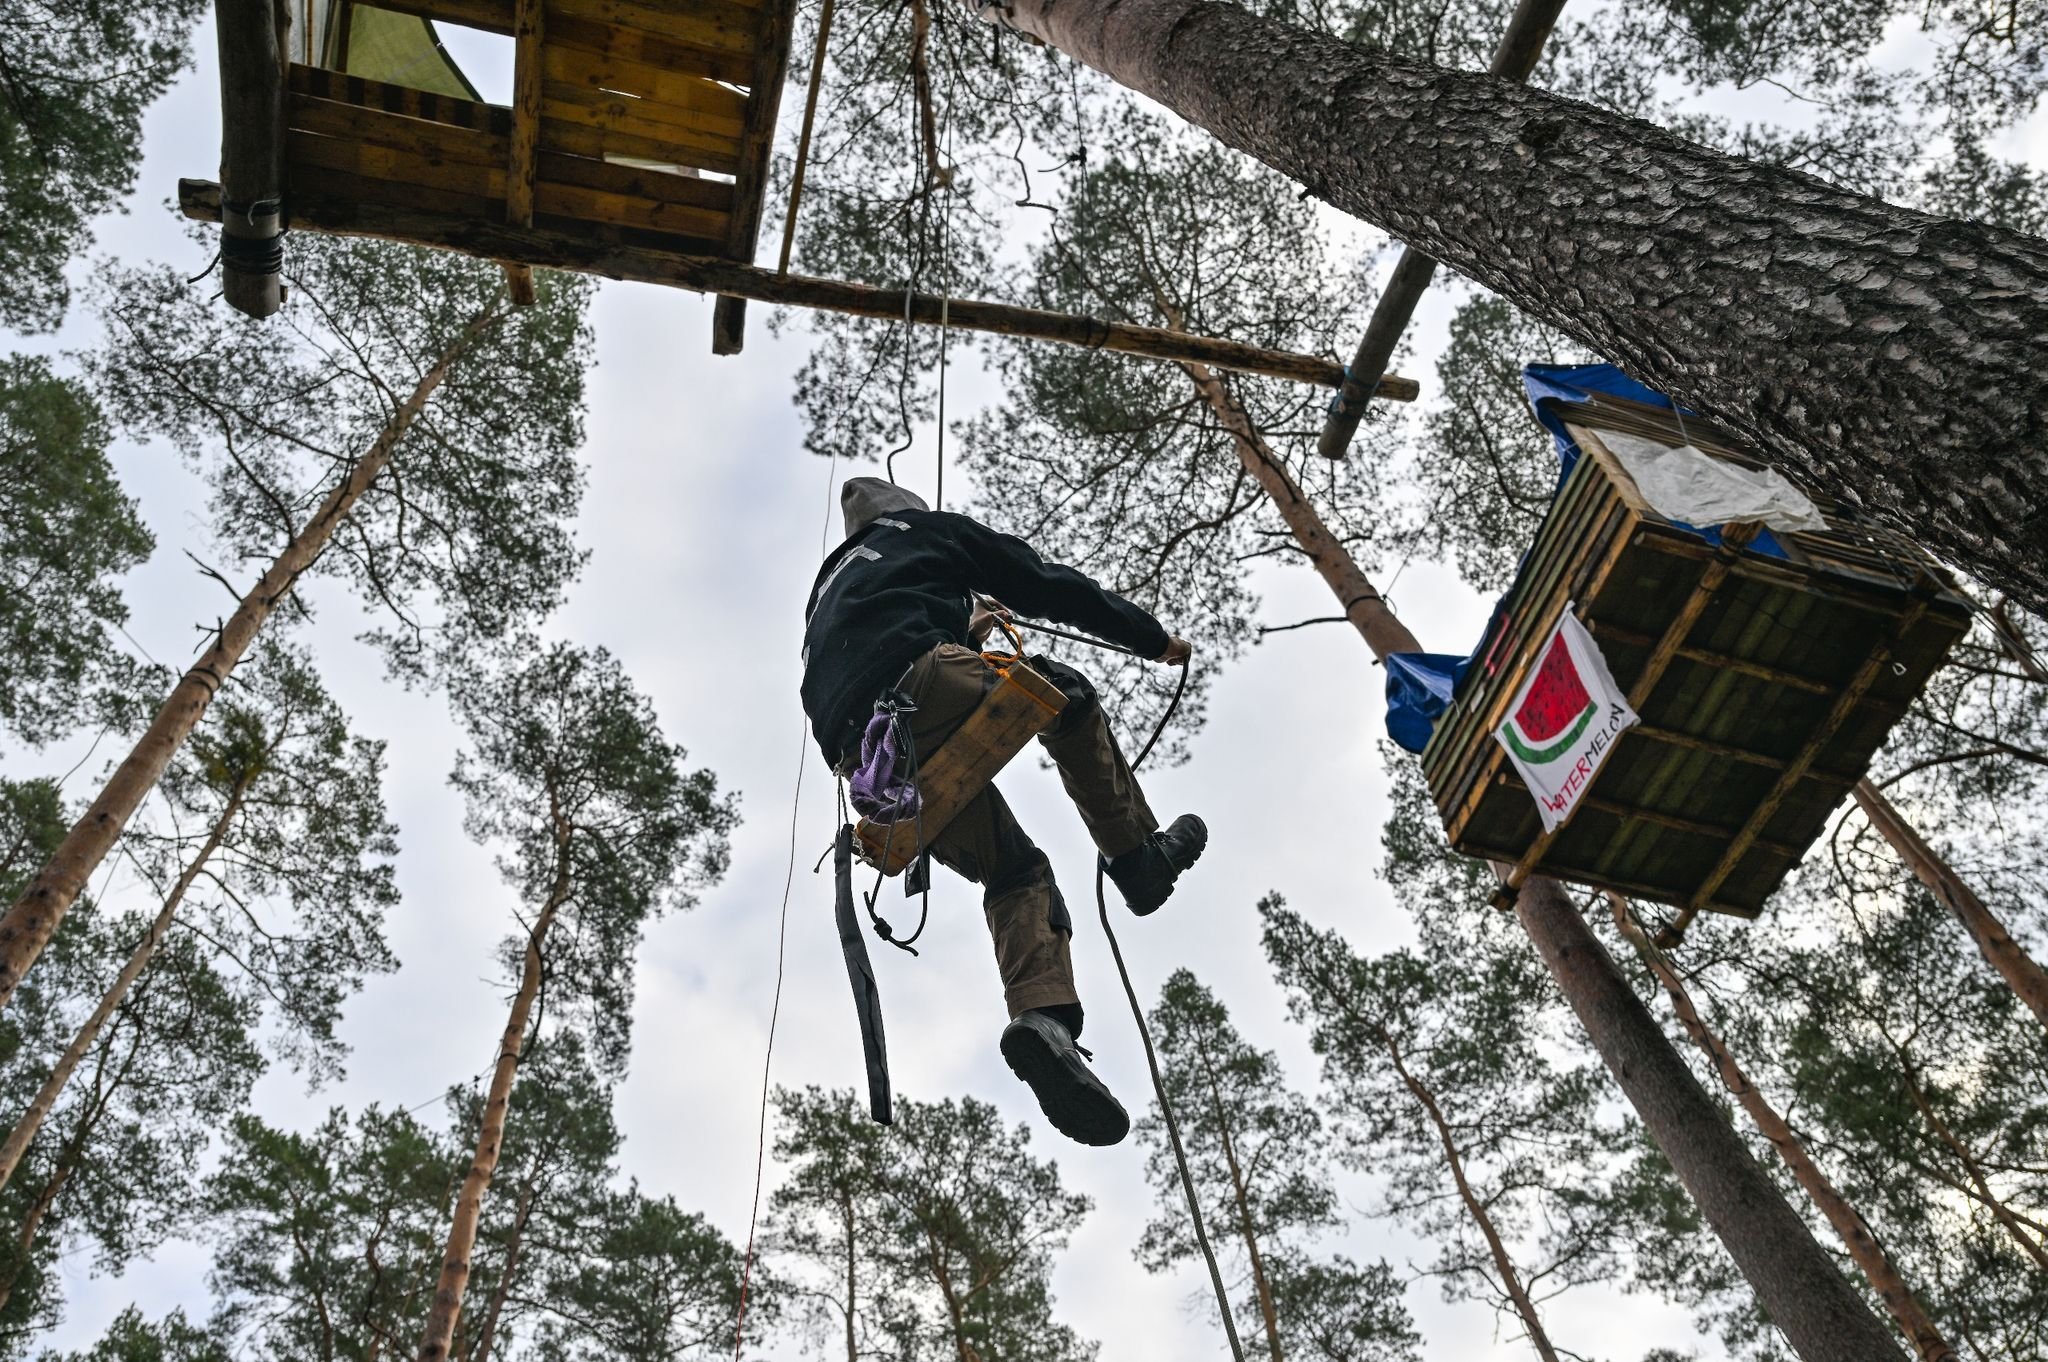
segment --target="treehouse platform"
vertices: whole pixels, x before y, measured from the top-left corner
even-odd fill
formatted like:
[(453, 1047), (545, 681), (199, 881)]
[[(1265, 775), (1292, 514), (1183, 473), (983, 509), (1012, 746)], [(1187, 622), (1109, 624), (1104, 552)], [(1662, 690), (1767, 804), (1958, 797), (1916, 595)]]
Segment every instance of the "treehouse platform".
[[(225, 77), (230, 39), (284, 53), (277, 91), (282, 211), (288, 225), (390, 236), (395, 222), (426, 238), (482, 222), (537, 229), (574, 240), (752, 263), (794, 18), (794, 0), (385, 0), (375, 7), (340, 1), (307, 6), (300, 31), (280, 34), (263, 20), (269, 1), (220, 0)], [(440, 24), (511, 37), (514, 63), (512, 106), (484, 103), (439, 40)], [(713, 347), (723, 354), (740, 348), (744, 300), (720, 298)], [(238, 155), (235, 121), (235, 93), (227, 87), (224, 177), (236, 166), (260, 165), (264, 152)], [(507, 255), (517, 294), (524, 259)]]
[[(1657, 514), (1613, 448), (1632, 436), (1672, 448), (1687, 445), (1741, 468), (1766, 467), (1729, 434), (1697, 418), (1616, 396), (1590, 393), (1584, 401), (1545, 400), (1546, 416), (1580, 451), (1465, 677), (1422, 753), (1428, 787), (1457, 851), (1514, 867), (1511, 885), (1535, 872), (1689, 910), (1753, 917), (1805, 854), (1969, 623), (1972, 608), (1932, 559), (1903, 536), (1860, 520), (1844, 506), (1813, 496), (1827, 529), (1788, 533), (1729, 523), (1715, 533), (1688, 528)], [(1569, 605), (1575, 608), (1640, 722), (1622, 732), (1568, 818), (1551, 834), (1496, 734)]]

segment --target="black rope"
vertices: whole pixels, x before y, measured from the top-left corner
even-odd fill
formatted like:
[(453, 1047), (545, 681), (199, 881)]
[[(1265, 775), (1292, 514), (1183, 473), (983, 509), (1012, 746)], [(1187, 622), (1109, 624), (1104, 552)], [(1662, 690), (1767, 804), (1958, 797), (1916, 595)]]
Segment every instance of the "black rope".
[[(1100, 923), (1106, 937), (1144, 1049), (1150, 1076), (1164, 1121), (1196, 1237), (1208, 1271), (1226, 1336), (1236, 1362), (1244, 1362), (1244, 1351), (1235, 1327), (1228, 1292), (1208, 1237), (1174, 1110), (1165, 1088), (1152, 1038), (1108, 913), (1103, 884), (1106, 861), (1098, 856), (1095, 889)], [(1192, 660), (1183, 665), (1171, 701), (1131, 766), (1134, 774), (1154, 749), (1174, 717), (1185, 692), (1192, 670)]]

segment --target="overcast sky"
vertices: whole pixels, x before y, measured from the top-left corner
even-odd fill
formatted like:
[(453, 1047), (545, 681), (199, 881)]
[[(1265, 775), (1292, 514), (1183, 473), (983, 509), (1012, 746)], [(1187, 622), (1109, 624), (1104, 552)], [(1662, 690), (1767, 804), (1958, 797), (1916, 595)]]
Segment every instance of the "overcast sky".
[[(736, 1242), (746, 1239), (762, 1061), (775, 974), (777, 914), (795, 826), (796, 866), (774, 1082), (856, 1086), (863, 1068), (830, 910), (830, 876), (809, 871), (832, 831), (832, 785), (804, 730), (797, 692), (802, 607), (838, 491), (825, 462), (805, 454), (790, 394), (807, 342), (800, 329), (774, 340), (756, 304), (743, 356), (712, 357), (708, 300), (647, 286), (606, 284), (594, 305), (598, 365), (589, 388), (588, 491), (578, 532), (592, 559), (549, 633), (612, 650), (655, 704), (666, 732), (743, 797), (729, 876), (693, 912), (654, 924), (640, 952), (632, 1070), (616, 1097), (625, 1173), (703, 1213)], [(1315, 1065), (1262, 961), (1254, 904), (1269, 889), (1370, 952), (1400, 944), (1407, 932), (1377, 870), (1386, 781), (1373, 745), (1382, 735), (1379, 670), (1349, 630), (1322, 626), (1274, 637), (1220, 677), (1191, 763), (1145, 780), (1161, 818), (1194, 809), (1209, 821), (1211, 849), (1165, 910), (1141, 922), (1113, 909), (1142, 997), (1184, 965), (1218, 991), (1251, 1041), (1281, 1051), (1298, 1085), (1313, 1086)], [(420, 1106), (490, 1062), (510, 989), (491, 964), (515, 903), (482, 850), (463, 838), (459, 797), (445, 784), (459, 741), (442, 696), (398, 689), (355, 637), (365, 618), (337, 591), (314, 589), (318, 618), (306, 637), (359, 732), (388, 741), (388, 800), (401, 832), (401, 904), (389, 927), (403, 969), (374, 983), (347, 1008), (348, 1078), (315, 1093), (282, 1068), (258, 1085), (256, 1110), (274, 1124), (309, 1130), (328, 1106)], [(1221, 1336), (1196, 1306), (1198, 1270), (1152, 1277), (1131, 1255), (1153, 1204), (1138, 1143), (1088, 1151), (1055, 1135), (995, 1051), (1005, 1014), (975, 888), (940, 871), (921, 958), (875, 947), (898, 1092), (917, 1099), (967, 1093), (995, 1103), (1094, 1205), (1057, 1266), (1058, 1313), (1114, 1362), (1223, 1356)], [(203, 488), (167, 446), (119, 443), (113, 457), (158, 542), (154, 557), (128, 582), (132, 636), (157, 660), (178, 663), (227, 602), (181, 552), (206, 552)], [(1019, 762), (1003, 789), (1053, 862), (1077, 914), (1075, 957), (1099, 1071), (1136, 1116), (1148, 1102), (1143, 1059), (1088, 900), (1092, 851), (1053, 774)], [(99, 250), (199, 267), (205, 260), (162, 205), (180, 176), (211, 176), (220, 134), (211, 32), (199, 35), (200, 65), (149, 115), (142, 181), (128, 212), (101, 225)], [(131, 1301), (153, 1318), (176, 1305), (207, 1314), (206, 1246), (176, 1241), (118, 1278), (95, 1277), (84, 1255), (66, 1263), (67, 1320), (50, 1343), (82, 1347)], [(1550, 1307), (1553, 1337), (1580, 1354), (1628, 1360), (1659, 1344), (1718, 1355), (1680, 1313), (1639, 1298), (1582, 1290)], [(1427, 647), (1462, 651), (1483, 624), (1483, 607), (1447, 570), (1410, 564), (1390, 595)], [(1407, 1294), (1432, 1359), (1523, 1358), (1527, 1345), (1499, 1340), (1490, 1310), (1442, 1303), (1435, 1282), (1417, 1279)], [(1431, 1249), (1367, 1211), (1376, 1197), (1369, 1177), (1345, 1177), (1352, 1232), (1325, 1247), (1419, 1266)], [(1267, 623), (1329, 613), (1328, 591), (1306, 569), (1261, 568)], [(1441, 289), (1422, 307), (1408, 371), (1430, 385), (1448, 306)], [(965, 364), (954, 369), (948, 407), (963, 416), (993, 391), (987, 378)], [(930, 495), (935, 449), (932, 430), (897, 465), (907, 484)], [(7, 774), (62, 773), (84, 748), (8, 757)], [(80, 308), (62, 336), (29, 347), (89, 345), (96, 323)], [(2031, 142), (2002, 148), (2048, 165), (2039, 118)], [(103, 751), (73, 778), (66, 795), (83, 798)], [(766, 1355), (794, 1359), (797, 1345), (782, 1339)], [(116, 871), (112, 894), (139, 901)], [(498, 78), (471, 67), (488, 97)]]

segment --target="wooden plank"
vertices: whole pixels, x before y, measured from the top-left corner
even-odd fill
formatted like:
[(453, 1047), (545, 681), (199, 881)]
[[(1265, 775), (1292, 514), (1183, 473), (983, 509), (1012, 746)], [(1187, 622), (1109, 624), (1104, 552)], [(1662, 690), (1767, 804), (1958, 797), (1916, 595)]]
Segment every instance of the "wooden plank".
[(542, 180), (537, 188), (536, 211), (552, 217), (578, 219), (679, 235), (706, 242), (718, 241), (730, 215), (692, 206)]
[[(1682, 646), (1676, 652), (1676, 656), (1721, 670), (1742, 674), (1788, 688), (1815, 694), (1831, 694), (1833, 689), (1828, 683), (1808, 676), (1748, 661), (1704, 648)], [(1587, 622), (1596, 637), (1634, 646), (1653, 647), (1656, 641), (1652, 636), (1604, 623), (1596, 619)]]
[(295, 97), (294, 108), (309, 100), (325, 101), (504, 136), (511, 132), (511, 111), (500, 106), (443, 95), (315, 67), (294, 64), (289, 71), (289, 88)]
[(512, 125), (507, 162), (506, 222), (515, 226), (531, 226), (534, 212), (542, 99), (544, 25), (542, 0), (516, 0), (514, 31), (515, 56)]
[(552, 14), (549, 20), (549, 46), (567, 48), (742, 85), (750, 79), (753, 64), (749, 52), (707, 47), (667, 35)]
[[(464, 217), (382, 199), (351, 204), (326, 197), (294, 215), (294, 228), (366, 236), (638, 282), (746, 297), (755, 301), (872, 317), (937, 326), (943, 314), (954, 329), (1046, 341), (1167, 361), (1190, 360), (1228, 369), (1332, 387), (1341, 382), (1341, 368), (1322, 357), (1266, 349), (1236, 341), (983, 300), (951, 298), (853, 283), (777, 272), (701, 254), (598, 239), (588, 234), (547, 228), (518, 229), (505, 224), (491, 210)], [(218, 221), (219, 185), (206, 180), (180, 179), (178, 186), (180, 211), (197, 220)], [(1381, 381), (1381, 396), (1411, 402), (1419, 393), (1418, 381), (1391, 375)]]
[[(550, 151), (601, 161), (611, 158), (624, 158), (676, 165), (698, 170), (716, 170), (701, 163), (718, 157), (699, 146), (693, 146), (667, 137), (642, 135), (587, 122), (543, 116), (541, 139), (543, 154)], [(730, 187), (729, 182), (705, 180), (704, 183), (723, 183)]]
[(635, 29), (715, 51), (751, 54), (762, 22), (759, 14), (746, 6), (723, 0), (690, 0), (686, 3), (650, 3), (645, 0), (550, 0), (550, 15), (589, 21), (604, 25)]
[(729, 182), (547, 151), (540, 155), (540, 176), (543, 181), (674, 204), (722, 215), (731, 211), (733, 187)]
[(689, 125), (740, 140), (748, 128), (749, 96), (690, 72), (680, 72), (630, 59), (550, 46), (544, 54), (543, 69), (549, 81), (599, 92), (627, 94), (692, 115)]
[(249, 316), (262, 319), (278, 311), (284, 297), (281, 276), (286, 133), (284, 111), (286, 57), (272, 0), (216, 0), (216, 30), (223, 116), (220, 160), (223, 208), (221, 241), (222, 293), (229, 305)]
[(288, 118), (291, 131), (407, 152), (426, 160), (496, 167), (506, 163), (509, 138), (498, 133), (393, 114), (381, 110), (294, 93), (290, 99)]
[[(755, 68), (749, 83), (751, 93), (736, 178), (735, 208), (731, 216), (725, 255), (751, 264), (755, 257), (777, 118), (795, 23), (795, 0), (770, 0), (754, 44)], [(721, 355), (739, 354), (744, 345), (745, 301), (735, 297), (721, 297), (714, 307), (712, 352)]]
[(1704, 905), (1715, 894), (1749, 849), (1757, 842), (1765, 826), (1852, 713), (1891, 656), (1892, 649), (1926, 611), (1930, 602), (1922, 597), (1898, 616), (1888, 637), (1880, 641), (1849, 683), (1843, 688), (1828, 713), (1752, 813), (1697, 892), (1695, 902)]
[[(502, 164), (484, 165), (433, 159), (409, 151), (294, 131), (287, 136), (287, 157), (296, 189), (298, 169), (308, 167), (341, 172), (366, 179), (408, 185), (503, 202), (507, 174)], [(405, 203), (414, 201), (402, 195), (380, 197), (381, 202)]]
[[(661, 140), (674, 148), (684, 164), (723, 174), (734, 174), (739, 167), (740, 139), (716, 128), (706, 128), (688, 112), (636, 98), (548, 81), (544, 88), (544, 119)], [(551, 144), (544, 132), (543, 144)]]
[[(473, 221), (491, 218), (502, 201), (498, 196), (467, 193), (448, 188), (388, 180), (310, 163), (299, 163), (288, 166), (288, 186), (292, 198), (295, 227), (302, 226), (307, 217), (340, 216), (396, 210), (437, 217), (450, 221)], [(489, 259), (500, 260), (504, 257), (493, 255)]]
[(919, 765), (917, 783), (923, 802), (917, 820), (892, 826), (862, 819), (855, 830), (863, 858), (893, 876), (915, 859), (1030, 740), (1049, 725), (1067, 703), (1066, 697), (1027, 665), (1015, 662), (956, 731)]

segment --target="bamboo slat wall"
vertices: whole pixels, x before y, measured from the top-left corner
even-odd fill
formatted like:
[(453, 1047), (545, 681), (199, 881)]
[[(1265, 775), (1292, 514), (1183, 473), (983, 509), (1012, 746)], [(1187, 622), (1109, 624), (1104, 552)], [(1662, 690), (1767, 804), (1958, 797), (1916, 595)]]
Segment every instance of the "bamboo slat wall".
[[(1969, 622), (1970, 606), (1920, 549), (1887, 530), (1861, 524), (1841, 505), (1816, 497), (1830, 532), (1776, 535), (1787, 559), (1746, 549), (1728, 553), (1651, 511), (1627, 473), (1599, 439), (1603, 429), (1692, 445), (1737, 463), (1756, 464), (1722, 432), (1688, 417), (1682, 437), (1668, 412), (1613, 398), (1560, 408), (1583, 452), (1538, 534), (1522, 573), (1497, 616), (1473, 676), (1438, 724), (1422, 761), (1452, 844), (1463, 853), (1653, 901), (1753, 917), (1805, 853)], [(1624, 734), (1574, 816), (1554, 837), (1543, 838), (1537, 809), (1492, 734), (1568, 601), (1576, 603), (1624, 693), (1644, 687), (1639, 726)], [(1666, 631), (1694, 611), (1656, 676), (1646, 675)]]

